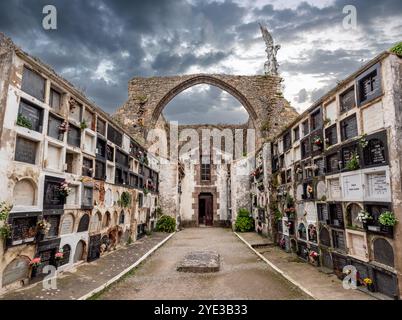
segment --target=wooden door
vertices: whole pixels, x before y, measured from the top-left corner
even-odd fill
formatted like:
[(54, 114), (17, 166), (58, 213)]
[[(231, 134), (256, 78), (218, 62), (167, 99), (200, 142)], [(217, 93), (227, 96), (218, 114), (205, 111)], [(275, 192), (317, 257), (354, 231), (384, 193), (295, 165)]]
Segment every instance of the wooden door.
[(213, 224), (213, 196), (210, 194), (200, 194), (199, 199), (199, 224), (202, 224), (208, 226), (212, 226)]

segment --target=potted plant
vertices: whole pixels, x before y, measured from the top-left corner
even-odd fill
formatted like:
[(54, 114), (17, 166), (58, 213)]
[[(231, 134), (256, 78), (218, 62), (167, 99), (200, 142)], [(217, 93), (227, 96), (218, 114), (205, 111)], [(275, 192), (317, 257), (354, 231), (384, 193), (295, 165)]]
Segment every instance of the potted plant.
[(17, 121), (16, 124), (20, 126), (24, 127), (28, 129), (32, 129), (32, 124), (29, 119), (20, 113), (19, 113), (17, 117)]
[(393, 212), (388, 211), (384, 211), (379, 217), (379, 222), (381, 226), (381, 231), (391, 234), (393, 233), (393, 228), (397, 221)]

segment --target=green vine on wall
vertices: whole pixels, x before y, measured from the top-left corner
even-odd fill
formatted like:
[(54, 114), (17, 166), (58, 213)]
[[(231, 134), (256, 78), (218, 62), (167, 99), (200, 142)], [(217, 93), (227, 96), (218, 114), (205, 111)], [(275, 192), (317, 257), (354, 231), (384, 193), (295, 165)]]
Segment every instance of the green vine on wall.
[(11, 237), (11, 225), (7, 223), (9, 215), (9, 214), (12, 208), (12, 205), (8, 205), (4, 202), (0, 202), (0, 225), (1, 223), (0, 230), (0, 236), (2, 239), (6, 239)]

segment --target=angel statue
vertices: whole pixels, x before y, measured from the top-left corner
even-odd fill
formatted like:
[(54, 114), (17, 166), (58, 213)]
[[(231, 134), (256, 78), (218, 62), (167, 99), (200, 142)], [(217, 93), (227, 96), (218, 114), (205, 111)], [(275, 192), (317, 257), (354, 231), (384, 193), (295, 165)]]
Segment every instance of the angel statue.
[(276, 58), (277, 52), (280, 48), (280, 45), (274, 45), (274, 43), (273, 39), (266, 26), (260, 23), (259, 23), (262, 35), (266, 45), (267, 60), (264, 65), (264, 71), (266, 75), (278, 75), (278, 68), (279, 66)]

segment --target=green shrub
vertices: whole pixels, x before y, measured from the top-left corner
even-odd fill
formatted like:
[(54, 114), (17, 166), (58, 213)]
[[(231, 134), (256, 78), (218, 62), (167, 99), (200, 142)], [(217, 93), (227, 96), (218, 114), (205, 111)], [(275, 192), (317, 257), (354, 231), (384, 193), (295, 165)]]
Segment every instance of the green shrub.
[(390, 51), (402, 57), (402, 42), (400, 42), (394, 46), (390, 49)]
[(397, 220), (392, 212), (388, 211), (386, 211), (380, 214), (379, 219), (380, 224), (384, 225), (385, 226), (394, 226), (397, 222)]
[(171, 233), (175, 231), (176, 227), (176, 221), (173, 217), (166, 215), (162, 215), (158, 220), (156, 226), (156, 231), (163, 232)]
[(235, 224), (235, 230), (241, 232), (246, 232), (254, 230), (254, 220), (250, 215), (249, 211), (246, 209), (242, 208), (240, 209), (239, 209)]
[(121, 194), (119, 201), (118, 199), (118, 204), (122, 207), (126, 208), (130, 206), (131, 202), (131, 196), (129, 192), (125, 191)]

